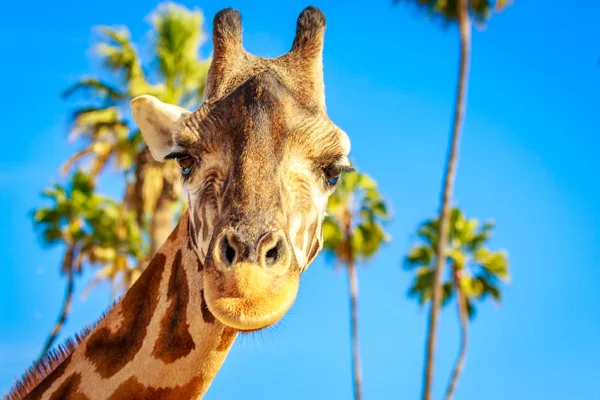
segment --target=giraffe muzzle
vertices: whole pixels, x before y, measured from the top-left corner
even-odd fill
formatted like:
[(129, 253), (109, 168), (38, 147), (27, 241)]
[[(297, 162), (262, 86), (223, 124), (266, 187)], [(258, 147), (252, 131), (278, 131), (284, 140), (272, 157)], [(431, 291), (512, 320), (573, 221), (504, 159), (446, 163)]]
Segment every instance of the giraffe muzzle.
[(232, 230), (226, 230), (216, 238), (212, 251), (212, 261), (205, 270), (205, 295), (208, 308), (221, 323), (242, 331), (253, 331), (267, 327), (279, 321), (295, 301), (299, 283), (299, 269), (295, 265), (290, 246), (283, 232), (277, 230), (264, 232), (254, 239), (249, 239), (249, 235), (244, 235)]

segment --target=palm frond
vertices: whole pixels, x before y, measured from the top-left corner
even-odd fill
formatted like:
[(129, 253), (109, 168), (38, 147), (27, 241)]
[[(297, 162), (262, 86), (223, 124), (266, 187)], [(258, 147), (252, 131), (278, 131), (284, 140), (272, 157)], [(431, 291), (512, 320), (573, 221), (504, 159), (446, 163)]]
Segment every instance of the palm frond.
[(125, 99), (126, 95), (118, 89), (102, 81), (99, 78), (92, 77), (82, 78), (64, 91), (61, 95), (64, 99), (73, 96), (78, 93), (84, 94), (85, 97), (99, 99), (104, 102), (109, 101), (113, 103)]
[[(509, 283), (509, 266), (507, 253), (503, 251), (492, 251), (487, 246), (493, 232), (494, 224), (489, 221), (481, 225), (477, 219), (468, 219), (459, 208), (455, 207), (451, 210), (450, 221), (450, 232), (448, 246), (446, 250), (447, 265), (452, 268), (448, 271), (460, 277), (458, 284), (463, 295), (468, 302), (467, 306), (470, 318), (474, 318), (476, 310), (474, 302), (484, 300), (488, 295), (498, 302), (501, 297), (499, 282)], [(413, 246), (403, 260), (403, 267), (407, 270), (415, 270), (415, 280), (409, 292), (412, 297), (418, 297), (420, 303), (430, 299), (431, 287), (424, 287), (427, 282), (427, 275), (422, 276), (423, 271), (432, 271), (435, 263), (435, 247), (437, 243), (437, 219), (427, 219), (420, 224), (417, 231), (419, 242)], [(446, 305), (452, 297), (457, 285), (455, 278), (444, 283), (444, 299), (442, 304)]]

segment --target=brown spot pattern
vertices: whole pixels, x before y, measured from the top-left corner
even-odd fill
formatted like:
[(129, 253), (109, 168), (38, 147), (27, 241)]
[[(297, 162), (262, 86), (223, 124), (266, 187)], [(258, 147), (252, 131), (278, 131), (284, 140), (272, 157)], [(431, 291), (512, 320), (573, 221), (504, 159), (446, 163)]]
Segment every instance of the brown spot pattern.
[[(207, 240), (208, 236), (208, 225), (207, 223), (203, 223), (202, 226), (202, 239), (203, 241)], [(202, 206), (201, 208), (202, 212), (201, 217), (202, 221), (206, 222), (206, 207)]]
[(111, 377), (133, 359), (142, 346), (149, 324), (158, 304), (159, 287), (166, 261), (165, 254), (158, 253), (152, 260), (146, 270), (126, 294), (121, 303), (123, 322), (118, 331), (112, 332), (107, 326), (99, 329), (91, 335), (86, 347), (85, 355), (94, 365), (98, 373), (105, 379)]
[(309, 251), (307, 260), (307, 264), (304, 268), (308, 267), (308, 266), (314, 259), (316, 257), (321, 245), (320, 236), (318, 236), (318, 226), (316, 222), (312, 222), (309, 233), (312, 237), (310, 250)]
[(316, 256), (319, 250), (320, 245), (318, 239), (314, 239), (307, 259), (306, 266), (304, 266), (304, 268), (308, 267), (312, 262)]
[(172, 267), (171, 275), (169, 281), (167, 297), (171, 302), (161, 322), (160, 333), (153, 350), (153, 355), (167, 363), (171, 363), (181, 358), (186, 356), (195, 348), (195, 344), (189, 332), (189, 325), (186, 319), (186, 313), (189, 300), (189, 290), (185, 271), (182, 265), (182, 251), (178, 249)]
[(195, 236), (195, 232), (191, 231), (190, 230), (190, 235), (187, 245), (188, 250), (193, 251), (194, 251), (195, 248), (198, 248), (197, 243)]
[(199, 213), (194, 211), (194, 216), (193, 214), (194, 222), (194, 234), (197, 235), (201, 228), (202, 230), (203, 223), (200, 217)]
[(53, 394), (50, 398), (50, 400), (91, 400), (86, 396), (79, 392), (79, 386), (81, 382), (81, 376), (78, 372), (69, 376)]
[(196, 249), (198, 248), (197, 237), (196, 239), (197, 233), (197, 229), (192, 223), (188, 223), (188, 234), (187, 247), (190, 251), (194, 251), (195, 247)]
[(197, 377), (193, 379), (185, 385), (166, 388), (145, 387), (134, 376), (121, 384), (109, 398), (108, 400), (182, 400), (195, 399), (201, 391), (204, 383), (202, 377)]
[(27, 400), (39, 399), (65, 372), (71, 360), (71, 356), (70, 355), (55, 369), (38, 385), (27, 395), (22, 399)]
[(296, 236), (295, 240), (295, 244), (298, 249), (302, 248), (304, 244), (304, 235), (306, 227), (306, 219), (302, 218), (300, 227), (299, 228), (297, 232), (295, 232)]
[(214, 214), (212, 223), (213, 231), (218, 225), (219, 219), (219, 215), (218, 215), (215, 210), (215, 214)]
[(201, 310), (203, 319), (205, 323), (211, 324), (215, 323), (215, 318), (208, 308), (205, 301), (204, 292), (205, 291), (201, 290)]

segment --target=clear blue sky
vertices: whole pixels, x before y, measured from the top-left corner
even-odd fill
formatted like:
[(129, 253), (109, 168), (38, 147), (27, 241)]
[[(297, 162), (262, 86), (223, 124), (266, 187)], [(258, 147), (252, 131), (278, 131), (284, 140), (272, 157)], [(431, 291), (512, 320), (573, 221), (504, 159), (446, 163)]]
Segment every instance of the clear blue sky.
[[(505, 288), (503, 306), (484, 305), (472, 327), (467, 366), (456, 393), (459, 400), (553, 399), (600, 399), (600, 298), (600, 195), (598, 151), (600, 144), (600, 2), (585, 0), (570, 8), (560, 1), (516, 0), (513, 7), (491, 19), (488, 29), (474, 32), (469, 102), (455, 198), (469, 216), (497, 221), (497, 230), (491, 246), (509, 250), (513, 282)], [(366, 399), (417, 399), (421, 384), (426, 313), (405, 297), (411, 276), (399, 267), (418, 221), (436, 213), (458, 67), (456, 30), (439, 28), (405, 5), (393, 7), (390, 0), (359, 2), (316, 1), (328, 19), (324, 57), (328, 109), (331, 118), (351, 135), (355, 164), (376, 178), (393, 207), (394, 221), (388, 226), (394, 240), (360, 274), (360, 334)], [(107, 1), (7, 2), (0, 13), (0, 64), (3, 155), (0, 159), (0, 348), (0, 393), (4, 392), (38, 352), (57, 315), (65, 283), (58, 273), (60, 249), (42, 250), (34, 234), (27, 212), (40, 204), (39, 190), (58, 177), (57, 168), (75, 148), (66, 142), (69, 105), (60, 100), (59, 93), (81, 75), (94, 70), (88, 47), (92, 42), (92, 25), (121, 23), (131, 28), (135, 41), (141, 41), (149, 27), (143, 18), (157, 5), (153, 1)], [(333, 271), (320, 257), (304, 276), (298, 301), (277, 328), (238, 340), (205, 399), (351, 399), (347, 293), (347, 280), (343, 271)], [(263, 56), (277, 56), (288, 50), (293, 37), (297, 15), (309, 3), (294, 0), (285, 2), (215, 1), (185, 4), (203, 9), (208, 30), (217, 10), (232, 5), (243, 13), (246, 49)], [(456, 313), (451, 309), (443, 311), (435, 385), (436, 399), (442, 395), (457, 348)], [(97, 318), (109, 302), (108, 286), (97, 290), (84, 302), (79, 295), (89, 275), (78, 281), (77, 296), (65, 334), (70, 335)], [(210, 54), (209, 42), (201, 51)]]

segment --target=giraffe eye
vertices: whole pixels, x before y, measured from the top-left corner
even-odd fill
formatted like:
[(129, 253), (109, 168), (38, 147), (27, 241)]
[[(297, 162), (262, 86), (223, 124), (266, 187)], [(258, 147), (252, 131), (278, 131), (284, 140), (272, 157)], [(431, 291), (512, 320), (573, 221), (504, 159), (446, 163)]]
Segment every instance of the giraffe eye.
[(177, 162), (180, 167), (182, 171), (182, 174), (185, 176), (189, 175), (194, 165), (194, 159), (189, 155), (182, 155), (177, 158)]
[(328, 184), (332, 186), (336, 184), (339, 180), (342, 171), (340, 167), (339, 166), (331, 165), (325, 169), (325, 176), (328, 183)]

